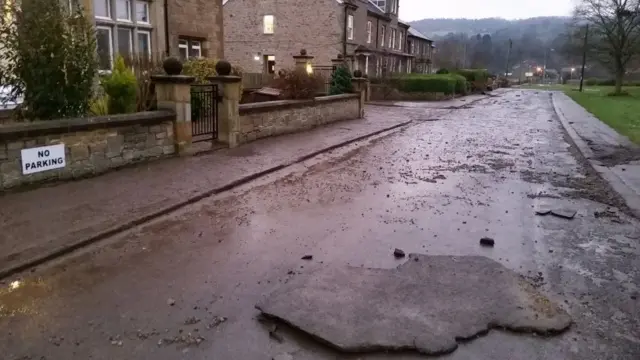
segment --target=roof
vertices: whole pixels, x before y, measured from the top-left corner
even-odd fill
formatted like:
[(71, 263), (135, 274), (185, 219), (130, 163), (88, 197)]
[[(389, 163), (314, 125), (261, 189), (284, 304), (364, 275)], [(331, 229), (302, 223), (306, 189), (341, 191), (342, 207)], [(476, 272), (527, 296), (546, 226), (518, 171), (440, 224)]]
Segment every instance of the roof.
[(432, 40), (427, 37), (413, 27), (410, 27), (408, 30), (408, 35), (411, 36), (419, 38), (432, 42)]

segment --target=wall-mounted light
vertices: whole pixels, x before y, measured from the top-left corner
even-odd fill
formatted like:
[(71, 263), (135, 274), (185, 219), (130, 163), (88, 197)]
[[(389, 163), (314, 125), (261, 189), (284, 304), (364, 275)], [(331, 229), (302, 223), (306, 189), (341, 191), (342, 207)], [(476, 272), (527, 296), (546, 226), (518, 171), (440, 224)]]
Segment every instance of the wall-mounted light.
[(309, 75), (313, 74), (313, 68), (311, 63), (307, 63), (306, 66), (306, 71)]
[(256, 61), (260, 61), (260, 57), (257, 55), (255, 56), (254, 57), (255, 62)]

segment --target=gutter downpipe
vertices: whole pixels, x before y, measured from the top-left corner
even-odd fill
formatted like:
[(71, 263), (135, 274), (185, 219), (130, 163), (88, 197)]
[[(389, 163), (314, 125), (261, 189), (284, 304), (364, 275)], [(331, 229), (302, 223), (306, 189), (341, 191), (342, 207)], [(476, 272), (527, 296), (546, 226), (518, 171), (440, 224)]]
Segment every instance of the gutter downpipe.
[(168, 58), (170, 55), (170, 45), (169, 26), (168, 5), (168, 0), (164, 0), (164, 9), (165, 41), (165, 53)]

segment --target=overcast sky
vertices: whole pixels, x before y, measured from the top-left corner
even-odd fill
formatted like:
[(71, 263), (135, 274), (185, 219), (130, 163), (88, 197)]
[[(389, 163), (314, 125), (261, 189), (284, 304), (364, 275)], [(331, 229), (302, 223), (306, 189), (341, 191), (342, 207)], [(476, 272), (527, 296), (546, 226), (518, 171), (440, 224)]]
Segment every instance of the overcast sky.
[(428, 0), (400, 0), (400, 17), (406, 21), (413, 21), (428, 18), (476, 18), (499, 17), (507, 19), (518, 19), (542, 16), (569, 16), (573, 7), (574, 0), (522, 0), (518, 1), (508, 0)]

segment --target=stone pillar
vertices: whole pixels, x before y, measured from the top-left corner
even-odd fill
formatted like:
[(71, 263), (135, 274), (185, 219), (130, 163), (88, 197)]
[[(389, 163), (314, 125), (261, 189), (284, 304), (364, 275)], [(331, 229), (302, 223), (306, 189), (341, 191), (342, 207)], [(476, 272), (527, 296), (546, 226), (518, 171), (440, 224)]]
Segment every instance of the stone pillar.
[(176, 116), (174, 122), (174, 142), (177, 155), (184, 155), (188, 153), (192, 143), (191, 102), (190, 89), (191, 91), (191, 84), (195, 81), (195, 77), (180, 75), (155, 75), (151, 77), (155, 85), (155, 89), (158, 109), (171, 110), (175, 112)]
[(307, 71), (307, 66), (311, 64), (311, 60), (315, 57), (307, 55), (307, 51), (304, 49), (302, 49), (299, 55), (293, 56), (295, 63), (295, 68), (298, 70), (302, 70)]
[(353, 77), (352, 82), (355, 92), (359, 94), (359, 110), (360, 118), (364, 118), (364, 107), (367, 96), (367, 91), (369, 82), (368, 79), (360, 77)]
[(221, 60), (216, 63), (216, 70), (217, 76), (209, 77), (208, 80), (212, 83), (218, 85), (218, 92), (220, 99), (218, 103), (218, 114), (217, 118), (218, 124), (218, 140), (229, 145), (232, 148), (238, 146), (239, 142), (240, 127), (239, 122), (239, 106), (242, 95), (241, 91), (242, 77), (230, 75), (232, 67), (230, 63), (224, 60)]

